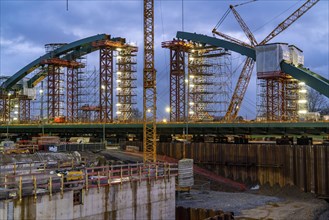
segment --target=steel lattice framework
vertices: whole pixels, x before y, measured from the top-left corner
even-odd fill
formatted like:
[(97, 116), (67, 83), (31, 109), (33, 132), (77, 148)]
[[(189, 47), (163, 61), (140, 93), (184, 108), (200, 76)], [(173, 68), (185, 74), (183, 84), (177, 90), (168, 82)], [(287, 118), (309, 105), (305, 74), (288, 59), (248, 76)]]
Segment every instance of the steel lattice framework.
[(136, 69), (136, 54), (138, 50), (137, 47), (128, 46), (126, 47), (116, 49), (118, 50), (117, 69), (117, 114), (118, 120), (124, 122), (128, 122), (132, 120), (132, 115), (133, 107), (136, 103), (136, 94), (134, 90), (136, 87), (136, 75), (135, 77)]
[(275, 121), (298, 121), (298, 101), (299, 97), (298, 93), (299, 89), (298, 80), (294, 79), (290, 76), (281, 72), (281, 73), (272, 75), (265, 78), (258, 77), (258, 82), (259, 90), (258, 95), (259, 99), (257, 105), (258, 120)]
[(73, 122), (78, 121), (78, 108), (79, 110), (78, 101), (78, 68), (69, 67), (68, 69), (67, 67), (67, 84), (66, 88), (67, 92), (67, 116), (66, 120), (69, 122)]
[(47, 86), (48, 95), (47, 98), (48, 98), (47, 102), (48, 106), (47, 105), (48, 115), (48, 119), (52, 119), (56, 117), (61, 115), (61, 109), (62, 111), (61, 105), (63, 94), (61, 90), (61, 84), (63, 72), (61, 72), (61, 67), (58, 65), (52, 64), (48, 64), (47, 71), (48, 71)]
[(18, 98), (18, 103), (19, 101), (18, 108), (18, 120), (23, 123), (25, 122), (26, 123), (30, 121), (30, 113), (31, 105), (30, 107), (31, 99), (27, 97), (29, 96), (23, 95), (19, 95)]
[(206, 61), (209, 66), (208, 68), (207, 81), (207, 89), (208, 93), (207, 97), (208, 101), (207, 111), (214, 119), (219, 120), (224, 116), (228, 107), (230, 99), (232, 75), (232, 66), (231, 53), (222, 48), (213, 47), (215, 48), (209, 47), (208, 52), (205, 57)]
[(191, 49), (193, 45), (185, 41), (179, 40), (175, 40), (171, 41), (163, 42), (162, 45), (163, 48), (168, 48), (170, 51), (170, 121), (181, 122), (186, 120), (186, 94), (187, 90), (186, 89), (185, 76), (186, 64), (185, 60), (187, 52)]
[(112, 122), (113, 120), (113, 49), (110, 47), (104, 47), (100, 48), (100, 73), (99, 79), (100, 86), (99, 84), (100, 91), (99, 89), (100, 105), (100, 122)]
[[(229, 94), (228, 94), (231, 75), (231, 67), (230, 53), (221, 48), (189, 42), (180, 40), (167, 41), (162, 43), (162, 47), (170, 49), (170, 121), (185, 121), (188, 112), (190, 119), (195, 121), (210, 120), (214, 118), (219, 118), (225, 111), (227, 107)], [(185, 72), (186, 66), (188, 66), (188, 75), (186, 79)], [(188, 65), (186, 65), (186, 55), (188, 55)]]
[(144, 0), (144, 59), (143, 82), (143, 151), (144, 155), (143, 157), (144, 163), (155, 162), (156, 160), (156, 71), (154, 65), (154, 0)]
[(194, 121), (211, 120), (214, 118), (209, 114), (208, 110), (208, 105), (211, 101), (208, 96), (209, 94), (208, 86), (210, 83), (208, 79), (210, 74), (208, 70), (210, 66), (206, 61), (205, 55), (207, 52), (203, 45), (196, 45), (193, 49), (189, 54), (188, 69), (188, 77), (189, 75), (188, 84), (188, 92), (189, 114), (189, 118)]

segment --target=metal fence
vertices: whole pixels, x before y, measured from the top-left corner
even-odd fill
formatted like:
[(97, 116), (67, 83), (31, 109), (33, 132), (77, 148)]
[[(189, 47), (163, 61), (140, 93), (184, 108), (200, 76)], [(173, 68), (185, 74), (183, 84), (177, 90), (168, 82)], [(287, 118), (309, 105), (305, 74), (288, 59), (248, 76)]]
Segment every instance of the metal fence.
[[(82, 168), (78, 170), (70, 168), (62, 169), (51, 168), (39, 169), (31, 169), (31, 172), (18, 174), (8, 172), (4, 175), (0, 184), (0, 199), (17, 199), (21, 201), (23, 196), (33, 195), (35, 200), (38, 194), (44, 194), (48, 193), (51, 198), (54, 193), (59, 193), (63, 196), (64, 191), (70, 190), (85, 189), (87, 192), (89, 188), (97, 188), (119, 184), (123, 184), (127, 182), (138, 181), (150, 181), (160, 179), (168, 179), (173, 176), (177, 176), (178, 170), (177, 164), (169, 163), (157, 163), (149, 164), (138, 163), (134, 164), (117, 165)], [(16, 169), (15, 173), (20, 173)]]

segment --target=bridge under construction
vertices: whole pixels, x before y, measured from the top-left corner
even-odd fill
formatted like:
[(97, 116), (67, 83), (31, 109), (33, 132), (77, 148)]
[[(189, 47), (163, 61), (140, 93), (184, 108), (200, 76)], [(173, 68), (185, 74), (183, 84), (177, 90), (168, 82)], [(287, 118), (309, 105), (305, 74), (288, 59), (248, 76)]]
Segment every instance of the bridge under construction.
[[(167, 72), (168, 86), (158, 82), (154, 59), (154, 0), (144, 0), (144, 54), (143, 75), (138, 72), (138, 46), (127, 41), (125, 37), (113, 37), (115, 33), (103, 33), (68, 42), (45, 44), (45, 54), (33, 60), (16, 72), (0, 78), (0, 126), (2, 158), (0, 165), (0, 218), (69, 218), (73, 219), (93, 217), (106, 219), (141, 218), (156, 219), (175, 218), (174, 191), (189, 192), (193, 184), (186, 186), (180, 182), (185, 178), (193, 183), (195, 177), (243, 191), (248, 184), (278, 186), (292, 185), (307, 193), (312, 193), (321, 198), (329, 199), (329, 115), (308, 111), (308, 93), (311, 88), (325, 98), (329, 98), (329, 80), (304, 65), (303, 45), (292, 45), (288, 42), (271, 43), (272, 39), (284, 31), (320, 1), (308, 0), (282, 22), (261, 41), (257, 40), (236, 9), (243, 4), (231, 5), (212, 32), (213, 36), (182, 31), (178, 31), (172, 40), (162, 41), (161, 46), (167, 53), (170, 65)], [(251, 121), (241, 116), (242, 105), (251, 77), (256, 72), (257, 81), (257, 103), (254, 110), (255, 116)], [(219, 27), (229, 13), (233, 14), (249, 42), (245, 42), (228, 34), (219, 31)], [(233, 52), (244, 58), (237, 81), (231, 90)], [(165, 111), (166, 117), (159, 117), (159, 97), (156, 89), (163, 85), (169, 97)], [(97, 163), (81, 156), (84, 152), (105, 153), (105, 162), (98, 158)], [(98, 69), (90, 70), (88, 60), (90, 56), (97, 56)], [(219, 212), (217, 219), (233, 219), (232, 214)], [(87, 145), (84, 138), (95, 139), (96, 145)], [(201, 220), (214, 215), (204, 209)], [(125, 155), (115, 158), (118, 149), (125, 150)], [(47, 154), (59, 154), (65, 152), (70, 154), (54, 158)], [(63, 204), (68, 204), (71, 211), (63, 212)], [(43, 203), (51, 212), (41, 211)], [(127, 164), (116, 165), (114, 160)], [(143, 81), (143, 86), (138, 86), (138, 80)], [(182, 216), (176, 207), (176, 216)], [(193, 176), (183, 176), (191, 171)], [(43, 162), (39, 159), (48, 156)], [(92, 203), (95, 196), (97, 203)]]

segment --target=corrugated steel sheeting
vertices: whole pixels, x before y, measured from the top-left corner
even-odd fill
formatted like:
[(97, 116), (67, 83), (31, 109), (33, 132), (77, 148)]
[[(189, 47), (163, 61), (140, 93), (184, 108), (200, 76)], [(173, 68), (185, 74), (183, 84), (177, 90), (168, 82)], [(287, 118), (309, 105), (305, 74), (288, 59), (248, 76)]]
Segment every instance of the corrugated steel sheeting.
[[(324, 145), (304, 146), (295, 145), (289, 146), (282, 145), (246, 144), (242, 145), (228, 144), (204, 143), (193, 143), (185, 145), (186, 158), (194, 159), (194, 162), (207, 168), (212, 170), (220, 175), (247, 183), (260, 184), (268, 183), (272, 186), (276, 184), (281, 186), (290, 185), (294, 185), (299, 186), (304, 192), (312, 192), (322, 196), (329, 197), (329, 147)], [(158, 143), (158, 152), (179, 159), (183, 156), (184, 143)]]

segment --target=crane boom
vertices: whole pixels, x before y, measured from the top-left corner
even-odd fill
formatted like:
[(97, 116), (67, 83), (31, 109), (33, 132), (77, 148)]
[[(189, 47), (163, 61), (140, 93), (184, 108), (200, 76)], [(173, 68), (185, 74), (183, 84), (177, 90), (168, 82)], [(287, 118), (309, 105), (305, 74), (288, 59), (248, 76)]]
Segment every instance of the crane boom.
[(286, 19), (282, 22), (266, 37), (265, 38), (259, 45), (264, 45), (287, 28), (293, 23), (297, 20), (312, 7), (318, 2), (320, 1), (318, 0), (309, 0), (306, 2), (299, 8)]
[(250, 30), (249, 28), (239, 14), (235, 9), (233, 5), (230, 5), (230, 7), (236, 19), (244, 32), (250, 41), (250, 42), (252, 46), (256, 46), (258, 44), (253, 34)]
[[(285, 20), (281, 23), (259, 44), (257, 42), (254, 36), (246, 24), (238, 13), (232, 5), (230, 7), (235, 17), (239, 23), (241, 27), (250, 41), (252, 46), (254, 47), (258, 45), (262, 45), (266, 43), (272, 39), (287, 28), (320, 0), (309, 0), (305, 3), (291, 15)], [(234, 120), (238, 113), (243, 99), (250, 80), (254, 65), (254, 61), (249, 58), (247, 59), (241, 73), (239, 78), (235, 89), (233, 94), (227, 111), (225, 117), (224, 117), (226, 121), (230, 121)], [(225, 37), (230, 40), (229, 38), (233, 37)]]
[[(233, 121), (236, 117), (240, 109), (241, 105), (243, 99), (249, 83), (254, 66), (255, 63), (253, 59), (249, 58), (247, 58), (238, 80), (227, 111), (224, 117), (225, 121)], [(253, 48), (258, 44), (253, 34), (242, 18), (232, 5), (230, 7), (236, 19), (240, 25), (242, 29), (250, 41), (251, 45), (248, 46), (252, 48)], [(246, 46), (242, 43), (242, 45), (240, 42), (240, 45)]]
[(149, 163), (156, 162), (156, 71), (154, 67), (154, 0), (144, 0), (144, 56), (143, 79), (143, 159), (144, 163)]
[(235, 43), (246, 47), (253, 48), (252, 46), (240, 40), (230, 36), (218, 31), (215, 28), (214, 30), (213, 28), (212, 33), (221, 37)]
[(252, 58), (248, 57), (247, 58), (243, 68), (240, 75), (233, 94), (227, 111), (224, 117), (225, 121), (233, 121), (236, 117), (240, 109), (241, 105), (243, 99), (250, 80), (253, 70), (255, 62)]

